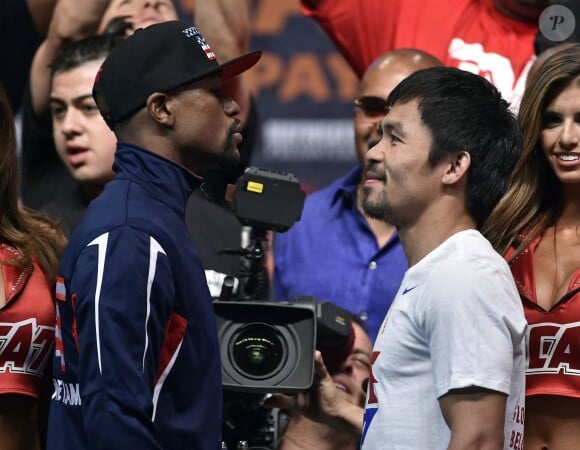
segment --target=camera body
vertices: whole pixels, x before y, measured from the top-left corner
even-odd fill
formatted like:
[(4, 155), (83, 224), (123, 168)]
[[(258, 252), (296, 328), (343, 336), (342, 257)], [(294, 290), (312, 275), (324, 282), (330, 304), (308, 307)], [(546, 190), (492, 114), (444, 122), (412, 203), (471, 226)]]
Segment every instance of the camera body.
[(300, 392), (310, 388), (314, 378), (314, 353), (316, 348), (326, 349), (330, 358), (323, 352), (327, 366), (333, 358), (340, 364), (351, 350), (354, 336), (348, 313), (332, 304), (308, 296), (298, 297), (291, 301), (270, 301), (267, 290), (268, 278), (263, 265), (264, 245), (269, 230), (285, 233), (300, 217), (305, 197), (298, 180), (292, 174), (249, 167), (237, 181), (233, 199), (234, 210), (241, 223), (249, 227), (250, 233), (242, 239), (242, 249), (224, 249), (224, 253), (242, 255), (238, 286), (235, 290), (233, 277), (225, 277), (219, 295), (213, 303), (220, 347), (224, 393), (224, 416), (222, 431), (224, 442), (232, 446), (242, 441), (261, 448), (274, 448), (287, 416), (276, 409), (270, 411), (260, 407), (265, 394)]
[[(264, 253), (261, 247), (264, 237), (264, 230), (287, 231), (300, 216), (305, 197), (297, 179), (291, 173), (275, 172), (249, 167), (237, 181), (234, 197), (235, 214), (242, 223), (251, 226), (254, 232), (247, 248), (229, 251), (242, 255), (241, 286), (235, 299), (221, 295), (214, 305), (221, 355), (223, 387), (229, 390), (251, 393), (296, 392), (307, 390), (312, 385), (314, 369), (314, 353), (316, 348), (325, 349), (339, 359), (351, 349), (347, 345), (353, 343), (349, 313), (328, 302), (320, 301), (310, 296), (300, 296), (290, 301), (268, 301), (261, 298), (251, 287), (256, 285), (255, 280), (265, 278), (265, 273), (262, 260)], [(232, 292), (224, 283), (222, 291)]]
[(313, 381), (314, 365), (314, 353), (317, 348), (330, 353), (328, 358), (327, 367), (332, 370), (329, 364), (337, 355), (340, 362), (351, 351), (354, 336), (348, 312), (328, 302), (320, 302), (310, 296), (297, 297), (293, 302), (247, 302), (215, 301), (214, 308), (220, 346), (222, 369), (222, 384), (224, 388), (234, 391), (253, 393), (269, 393), (274, 392), (287, 393), (304, 391), (310, 388)]
[(259, 229), (267, 229), (279, 232), (287, 231), (301, 216), (303, 206), (305, 198), (305, 193), (300, 187), (299, 180), (292, 174), (284, 172), (274, 172), (249, 166), (237, 181), (233, 201), (235, 213), (240, 223)]

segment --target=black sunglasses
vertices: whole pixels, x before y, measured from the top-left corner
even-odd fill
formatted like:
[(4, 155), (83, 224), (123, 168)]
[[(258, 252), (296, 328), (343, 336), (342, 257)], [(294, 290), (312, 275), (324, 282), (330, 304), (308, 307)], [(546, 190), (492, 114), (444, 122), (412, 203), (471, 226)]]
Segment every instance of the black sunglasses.
[(355, 107), (359, 109), (367, 115), (371, 116), (384, 115), (386, 114), (388, 109), (388, 105), (386, 100), (380, 97), (372, 96), (362, 96), (354, 101)]

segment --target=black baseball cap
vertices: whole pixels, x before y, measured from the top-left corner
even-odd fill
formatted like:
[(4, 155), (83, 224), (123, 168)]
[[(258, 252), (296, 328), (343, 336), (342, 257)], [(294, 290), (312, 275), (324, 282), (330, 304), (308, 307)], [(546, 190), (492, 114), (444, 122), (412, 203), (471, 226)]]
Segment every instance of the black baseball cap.
[(261, 56), (261, 51), (247, 53), (223, 64), (219, 64), (212, 50), (196, 27), (177, 21), (169, 21), (152, 25), (142, 29), (138, 29), (115, 48), (104, 61), (96, 76), (92, 94), (103, 117), (109, 126), (124, 120), (144, 106), (149, 95), (155, 92), (167, 92), (188, 83), (213, 75), (219, 75), (224, 81), (238, 75), (255, 65)]

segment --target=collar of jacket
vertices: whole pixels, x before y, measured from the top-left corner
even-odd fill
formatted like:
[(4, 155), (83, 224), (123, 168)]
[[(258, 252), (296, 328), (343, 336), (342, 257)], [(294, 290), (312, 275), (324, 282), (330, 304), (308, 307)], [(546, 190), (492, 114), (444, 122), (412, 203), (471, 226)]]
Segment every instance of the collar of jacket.
[(118, 143), (113, 168), (117, 174), (115, 179), (125, 179), (138, 184), (156, 198), (177, 211), (183, 213), (186, 204), (193, 191), (202, 184), (203, 179), (177, 163), (140, 147), (124, 143)]

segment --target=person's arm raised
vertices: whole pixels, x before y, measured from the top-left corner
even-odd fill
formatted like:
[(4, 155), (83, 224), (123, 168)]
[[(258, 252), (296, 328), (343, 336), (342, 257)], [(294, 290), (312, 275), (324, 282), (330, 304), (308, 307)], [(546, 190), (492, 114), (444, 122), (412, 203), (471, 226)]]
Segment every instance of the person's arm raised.
[[(250, 0), (197, 0), (195, 10), (195, 24), (207, 40), (217, 58), (218, 62), (223, 63), (248, 51), (250, 44)], [(240, 106), (240, 119), (242, 127), (246, 124), (250, 102), (250, 93), (242, 74), (228, 82), (226, 86), (228, 92)]]
[(46, 36), (52, 15), (57, 0), (25, 0), (33, 23), (41, 36)]
[(48, 119), (49, 111), (49, 100), (51, 81), (51, 72), (50, 65), (64, 44), (69, 40), (82, 38), (96, 33), (102, 16), (111, 0), (57, 0), (48, 29), (46, 37), (37, 50), (33, 59), (30, 74), (30, 94), (34, 113), (39, 117)]

